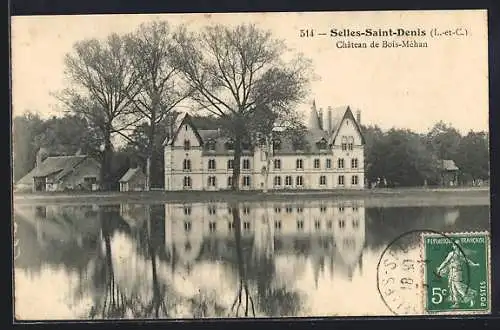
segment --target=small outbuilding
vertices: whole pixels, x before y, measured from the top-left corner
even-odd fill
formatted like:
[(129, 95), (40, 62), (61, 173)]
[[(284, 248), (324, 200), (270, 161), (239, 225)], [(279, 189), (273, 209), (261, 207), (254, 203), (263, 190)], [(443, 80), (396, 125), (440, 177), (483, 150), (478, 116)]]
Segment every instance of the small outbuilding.
[(133, 168), (129, 168), (128, 170), (122, 177), (119, 181), (120, 191), (124, 192), (129, 191), (142, 191), (145, 189), (146, 177), (140, 167)]
[(458, 168), (453, 160), (442, 160), (441, 163), (441, 173), (442, 185), (445, 186), (454, 186), (458, 185), (458, 178), (459, 168)]
[(85, 155), (71, 155), (67, 156), (59, 156), (47, 157), (43, 160), (38, 157), (36, 167), (15, 184), (15, 189), (19, 191), (27, 190), (35, 192), (52, 191), (79, 190), (95, 191), (99, 189), (100, 164), (94, 159)]

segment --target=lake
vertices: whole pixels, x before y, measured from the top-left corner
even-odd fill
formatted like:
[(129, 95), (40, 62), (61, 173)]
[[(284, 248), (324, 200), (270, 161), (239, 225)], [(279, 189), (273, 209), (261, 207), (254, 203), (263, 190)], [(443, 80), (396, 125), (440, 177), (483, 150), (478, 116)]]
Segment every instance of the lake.
[[(388, 244), (401, 234), (418, 228), (444, 232), (490, 230), (489, 205), (404, 207), (365, 207), (363, 199), (341, 200), (271, 201), (222, 203), (201, 202), (168, 204), (65, 205), (61, 204), (47, 205), (22, 204), (14, 206), (15, 238), (15, 311), (18, 319), (186, 318), (392, 315), (377, 291), (377, 267), (381, 254)], [(419, 246), (408, 246), (417, 252)]]

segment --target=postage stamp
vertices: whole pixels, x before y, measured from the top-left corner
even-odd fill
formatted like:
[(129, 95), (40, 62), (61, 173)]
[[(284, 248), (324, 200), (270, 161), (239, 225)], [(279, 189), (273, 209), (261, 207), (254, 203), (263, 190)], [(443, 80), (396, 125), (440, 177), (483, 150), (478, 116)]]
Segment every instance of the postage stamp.
[(422, 234), (425, 261), (424, 265), (424, 278), (426, 285), (424, 303), (425, 313), (471, 313), (476, 312), (489, 313), (491, 306), (491, 295), (490, 278), (489, 235), (485, 232), (466, 232), (441, 235), (426, 233)]

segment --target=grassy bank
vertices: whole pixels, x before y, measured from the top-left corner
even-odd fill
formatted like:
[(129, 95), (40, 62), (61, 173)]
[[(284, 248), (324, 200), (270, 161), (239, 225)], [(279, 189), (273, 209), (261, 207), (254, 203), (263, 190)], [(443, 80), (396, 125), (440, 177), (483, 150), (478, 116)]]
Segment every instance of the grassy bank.
[(145, 192), (94, 192), (90, 193), (73, 192), (69, 193), (65, 192), (27, 193), (14, 193), (14, 204), (107, 204), (134, 203), (162, 203), (231, 201), (248, 202), (277, 201), (348, 200), (364, 200), (366, 206), (419, 206), (474, 205), (490, 205), (490, 199), (489, 188), (438, 189), (409, 188), (407, 189), (342, 190), (328, 191), (280, 191), (264, 193), (256, 191), (246, 192), (215, 191), (211, 192), (206, 191), (176, 192), (157, 191)]

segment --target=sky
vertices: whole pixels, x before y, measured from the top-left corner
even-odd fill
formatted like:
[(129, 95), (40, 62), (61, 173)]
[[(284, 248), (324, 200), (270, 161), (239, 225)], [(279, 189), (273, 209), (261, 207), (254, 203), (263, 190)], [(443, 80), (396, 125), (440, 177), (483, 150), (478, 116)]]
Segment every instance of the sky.
[[(69, 86), (64, 76), (63, 60), (66, 53), (71, 52), (74, 42), (89, 38), (103, 38), (112, 33), (130, 33), (142, 23), (157, 19), (166, 20), (172, 25), (187, 24), (189, 28), (195, 30), (214, 23), (233, 25), (243, 22), (253, 22), (263, 29), (270, 29), (276, 38), (283, 39), (291, 51), (300, 52), (313, 61), (313, 68), (318, 78), (311, 83), (309, 95), (298, 108), (307, 118), (313, 99), (319, 109), (347, 105), (360, 110), (362, 123), (376, 125), (384, 129), (407, 128), (424, 133), (440, 120), (450, 124), (462, 132), (488, 130), (488, 104), (487, 17), (485, 10), (470, 11), (358, 12), (197, 14), (33, 16), (11, 17), (12, 88), (12, 112), (15, 117), (30, 109), (44, 117), (61, 114), (60, 106), (51, 94)], [(332, 28), (353, 30), (400, 28), (426, 31), (426, 36), (405, 38), (427, 43), (427, 48), (337, 48), (337, 41), (363, 42), (403, 40), (403, 37), (330, 37), (329, 32)], [(433, 28), (443, 31), (447, 29), (467, 31), (467, 36), (443, 36), (435, 39), (429, 35)], [(300, 37), (300, 29), (314, 30), (315, 37)], [(326, 36), (318, 36), (321, 31)]]

